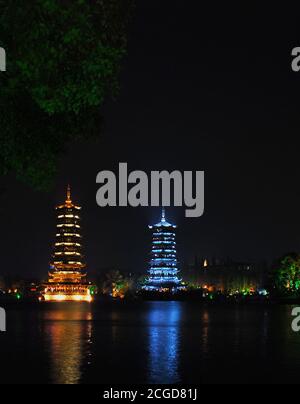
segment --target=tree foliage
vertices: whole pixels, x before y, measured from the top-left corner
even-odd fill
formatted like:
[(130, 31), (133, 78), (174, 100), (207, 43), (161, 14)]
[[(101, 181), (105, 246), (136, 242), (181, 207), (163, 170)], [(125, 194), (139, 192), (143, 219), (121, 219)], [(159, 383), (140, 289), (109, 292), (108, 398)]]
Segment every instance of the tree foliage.
[(121, 274), (119, 270), (110, 270), (106, 275), (106, 279), (103, 284), (103, 289), (102, 287), (103, 294), (107, 294), (115, 298), (119, 298), (123, 299), (125, 297), (131, 294), (132, 296), (134, 293), (134, 287), (132, 279), (125, 277)]
[(38, 188), (48, 186), (55, 172), (57, 156), (71, 139), (87, 138), (99, 133), (101, 122), (100, 107), (107, 98), (116, 95), (118, 91), (118, 79), (121, 61), (126, 51), (126, 31), (132, 8), (132, 0), (38, 0), (34, 2), (26, 2), (19, 0), (0, 0), (0, 45), (7, 50), (7, 72), (0, 74), (0, 169), (2, 173), (13, 171), (21, 178)]
[(300, 292), (300, 254), (289, 254), (280, 260), (278, 264), (276, 265), (274, 273), (274, 284), (276, 289), (281, 292), (286, 293), (296, 293)]

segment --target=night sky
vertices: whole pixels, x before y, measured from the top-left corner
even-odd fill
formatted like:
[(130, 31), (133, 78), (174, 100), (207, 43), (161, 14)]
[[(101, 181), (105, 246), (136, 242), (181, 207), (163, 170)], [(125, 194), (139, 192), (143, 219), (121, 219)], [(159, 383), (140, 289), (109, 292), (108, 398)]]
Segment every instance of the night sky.
[(167, 217), (179, 225), (178, 238), (181, 264), (194, 262), (194, 255), (205, 257), (229, 257), (243, 261), (272, 260), (287, 252), (300, 251), (300, 147), (299, 143), (300, 115), (300, 74), (291, 71), (291, 49), (300, 45), (299, 12), (282, 4), (270, 6), (252, 2), (251, 7), (238, 9), (225, 4), (221, 7), (214, 3), (209, 10), (195, 1), (177, 1), (139, 0), (130, 28), (128, 52), (120, 79), (120, 93), (118, 99), (107, 103), (101, 112), (106, 125), (97, 142), (73, 144), (60, 162), (54, 190), (48, 194), (36, 192), (15, 180), (12, 176), (1, 180), (0, 206), (1, 240), (1, 273), (46, 278), (55, 234), (55, 205), (65, 200), (65, 188), (70, 181), (73, 192), (73, 200), (83, 206), (82, 215), (88, 268), (93, 272), (112, 267), (138, 272), (145, 271), (150, 242), (147, 225), (159, 219), (159, 208), (99, 208), (96, 204), (96, 176), (99, 171), (109, 169), (117, 172), (119, 162), (128, 162), (129, 170), (205, 170), (205, 213), (202, 218), (184, 218), (184, 208), (167, 208)]

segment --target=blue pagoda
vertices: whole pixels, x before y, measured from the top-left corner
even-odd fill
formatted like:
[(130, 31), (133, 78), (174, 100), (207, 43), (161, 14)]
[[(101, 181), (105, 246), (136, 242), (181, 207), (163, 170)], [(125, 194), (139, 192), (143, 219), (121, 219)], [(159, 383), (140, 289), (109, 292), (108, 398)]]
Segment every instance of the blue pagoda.
[(176, 225), (170, 223), (166, 220), (164, 207), (162, 210), (161, 219), (159, 223), (153, 225), (149, 225), (149, 228), (152, 232), (152, 249), (150, 255), (150, 259), (147, 279), (143, 289), (148, 291), (167, 292), (173, 293), (181, 289), (185, 289), (185, 287), (178, 277), (178, 264), (176, 248)]

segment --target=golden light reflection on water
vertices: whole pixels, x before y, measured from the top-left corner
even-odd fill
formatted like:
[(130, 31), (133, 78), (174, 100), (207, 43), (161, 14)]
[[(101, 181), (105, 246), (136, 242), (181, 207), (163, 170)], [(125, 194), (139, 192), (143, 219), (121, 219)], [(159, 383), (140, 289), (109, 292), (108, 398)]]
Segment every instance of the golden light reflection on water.
[(45, 333), (48, 344), (50, 363), (50, 372), (51, 382), (55, 384), (76, 384), (80, 382), (82, 375), (82, 365), (88, 365), (91, 358), (90, 346), (92, 334), (92, 313), (89, 305), (80, 303), (63, 303), (57, 304), (54, 311), (52, 306), (51, 310), (43, 312)]
[(203, 352), (204, 354), (208, 354), (209, 352), (209, 337), (210, 317), (209, 312), (205, 307), (202, 314), (202, 340)]

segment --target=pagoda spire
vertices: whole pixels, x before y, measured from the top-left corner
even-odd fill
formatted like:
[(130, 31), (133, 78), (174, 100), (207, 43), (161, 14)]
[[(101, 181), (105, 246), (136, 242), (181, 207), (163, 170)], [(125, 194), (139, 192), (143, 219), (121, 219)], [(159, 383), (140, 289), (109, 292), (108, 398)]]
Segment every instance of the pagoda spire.
[(68, 183), (67, 190), (67, 198), (65, 202), (68, 204), (71, 204), (72, 203), (71, 196), (71, 187)]
[(165, 220), (165, 209), (166, 208), (162, 207), (162, 211), (161, 220), (163, 222), (165, 222), (166, 218)]

